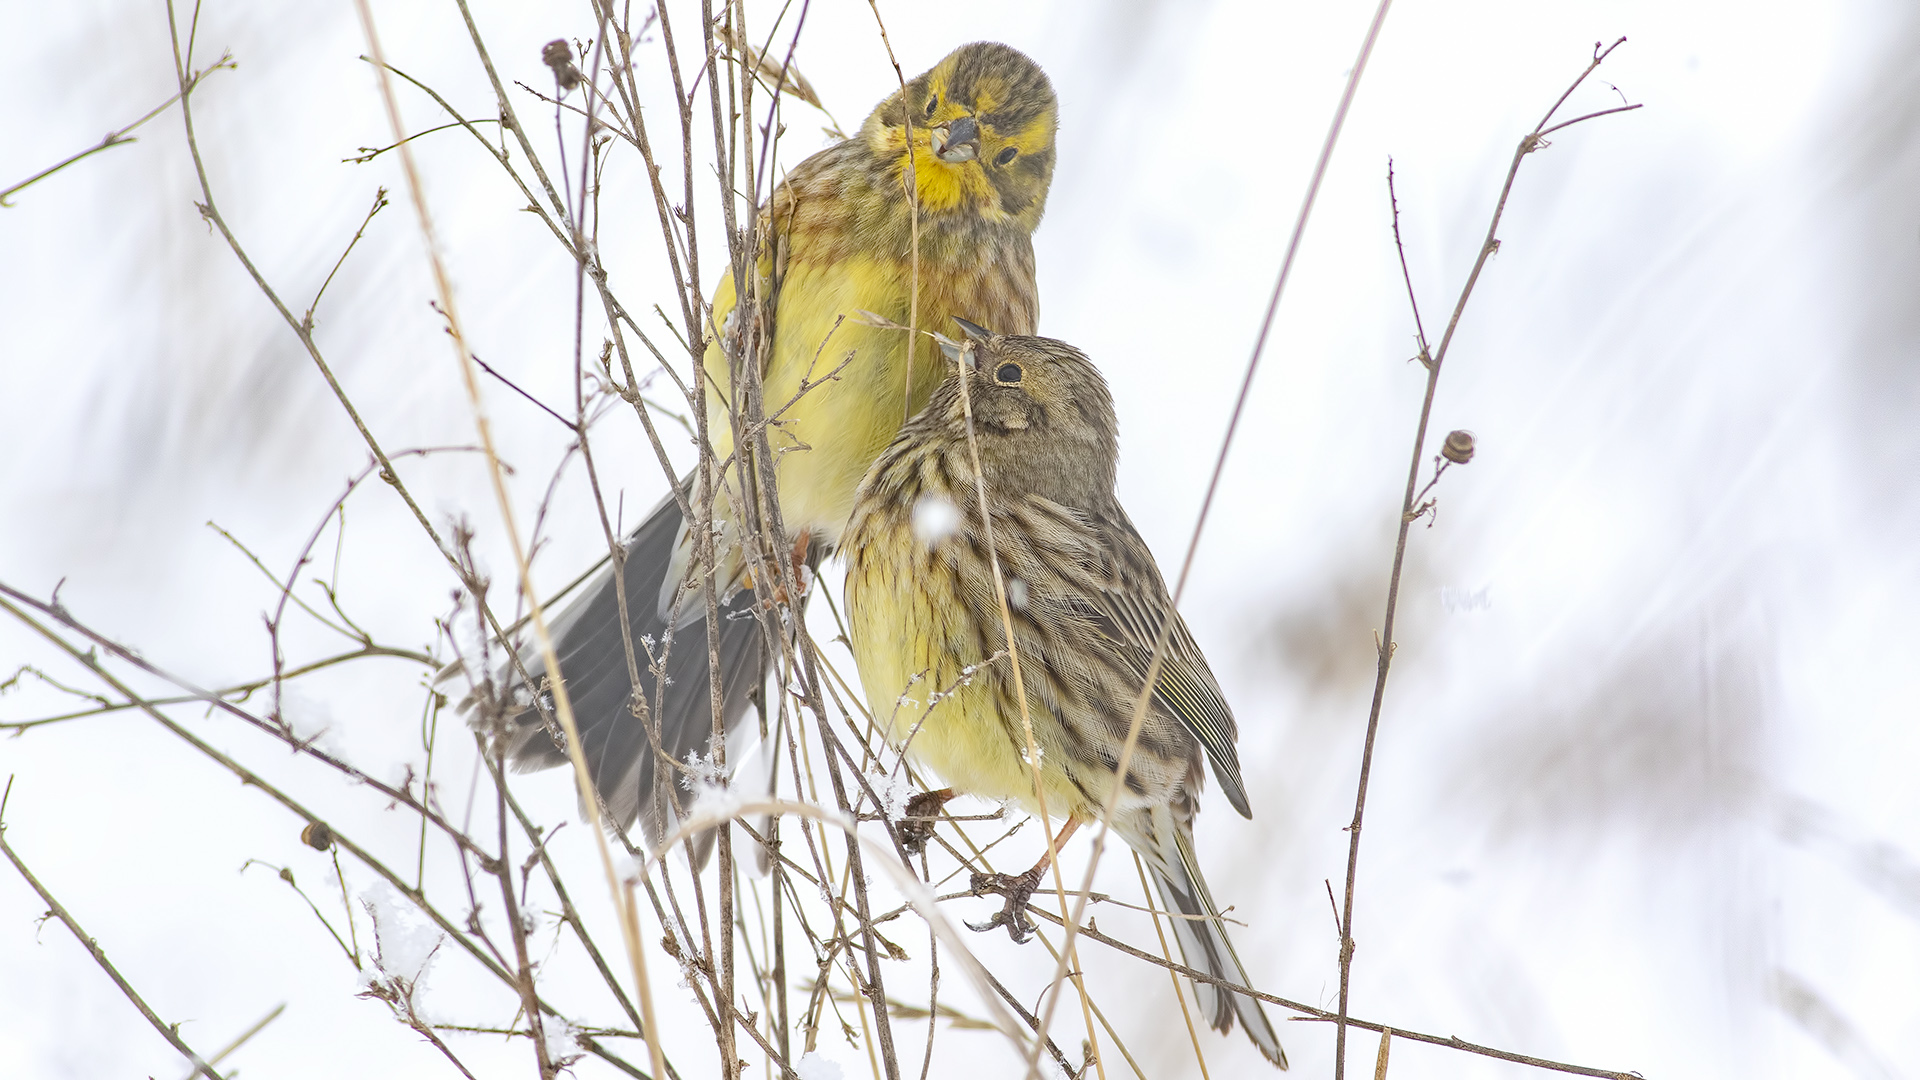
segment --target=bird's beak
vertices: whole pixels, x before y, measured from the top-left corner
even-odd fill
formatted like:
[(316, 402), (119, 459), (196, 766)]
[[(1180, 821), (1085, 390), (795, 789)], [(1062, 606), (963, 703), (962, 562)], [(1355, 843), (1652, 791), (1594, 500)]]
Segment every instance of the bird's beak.
[(935, 154), (943, 161), (956, 164), (973, 160), (977, 157), (980, 147), (980, 131), (977, 122), (971, 117), (962, 117), (932, 131), (932, 143)]
[(950, 339), (943, 335), (933, 331), (927, 331), (950, 362), (969, 366), (963, 358), (967, 350), (965, 346)]
[(955, 316), (954, 320), (963, 330), (971, 340), (981, 343), (987, 343), (993, 336), (993, 332), (967, 319)]

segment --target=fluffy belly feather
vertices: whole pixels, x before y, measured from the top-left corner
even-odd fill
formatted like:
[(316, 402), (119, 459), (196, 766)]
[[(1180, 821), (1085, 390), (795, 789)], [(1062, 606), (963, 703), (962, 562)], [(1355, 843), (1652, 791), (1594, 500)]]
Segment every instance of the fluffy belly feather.
[[(849, 632), (864, 643), (857, 666), (874, 718), (891, 743), (956, 790), (1039, 813), (1018, 704), (1011, 691), (1011, 667), (1006, 655), (988, 664), (973, 631), (962, 625), (960, 598), (951, 594), (949, 575), (882, 561), (874, 553), (917, 548), (905, 525), (894, 524), (892, 537), (849, 537), (860, 546), (850, 553), (846, 593)], [(1090, 816), (1093, 811), (1086, 794), (1067, 775), (1056, 721), (1029, 696), (1034, 738), (1040, 751), (1047, 812), (1051, 817)]]

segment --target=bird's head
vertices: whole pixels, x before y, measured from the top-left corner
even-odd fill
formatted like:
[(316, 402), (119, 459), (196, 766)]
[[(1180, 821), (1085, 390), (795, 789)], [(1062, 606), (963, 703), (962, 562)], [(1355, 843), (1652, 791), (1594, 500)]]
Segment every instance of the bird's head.
[(1017, 222), (1030, 232), (1040, 221), (1053, 172), (1057, 100), (1045, 72), (1026, 55), (1006, 45), (979, 41), (959, 48), (879, 105), (863, 125), (860, 138), (899, 177), (911, 160), (921, 208), (931, 213), (968, 212), (999, 222)]
[[(1084, 507), (1112, 495), (1117, 467), (1117, 422), (1108, 385), (1090, 358), (1069, 344), (1045, 337), (997, 335), (964, 319), (956, 319), (965, 333), (965, 342), (945, 347), (960, 369), (936, 393), (936, 404), (944, 408), (950, 424), (963, 424), (966, 405), (971, 406), (983, 468), (992, 484), (1005, 490), (1040, 494), (1068, 506)], [(966, 378), (970, 403), (960, 400), (960, 378)]]

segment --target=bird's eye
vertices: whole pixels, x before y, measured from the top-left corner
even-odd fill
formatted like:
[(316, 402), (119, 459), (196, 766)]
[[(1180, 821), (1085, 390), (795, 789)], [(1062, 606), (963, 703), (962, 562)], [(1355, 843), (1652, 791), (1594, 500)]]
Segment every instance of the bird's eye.
[(996, 156), (995, 161), (996, 165), (1000, 166), (1004, 166), (1011, 162), (1018, 154), (1018, 148), (1009, 146), (1003, 150)]
[(1023, 374), (1020, 364), (1010, 362), (1001, 365), (996, 372), (996, 381), (1003, 385), (1015, 385), (1021, 381)]
[(925, 109), (925, 113), (926, 117), (931, 118), (937, 110), (939, 98), (936, 93), (928, 102)]

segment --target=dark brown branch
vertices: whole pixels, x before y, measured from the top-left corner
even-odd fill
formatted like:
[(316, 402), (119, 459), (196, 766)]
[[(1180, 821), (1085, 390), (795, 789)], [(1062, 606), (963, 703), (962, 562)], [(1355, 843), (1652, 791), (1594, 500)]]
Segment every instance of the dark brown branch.
[(1395, 247), (1408, 296), (1410, 309), (1414, 319), (1419, 352), (1417, 357), (1424, 367), (1432, 368), (1432, 360), (1406, 258), (1400, 227), (1399, 211), (1394, 184), (1393, 160), (1389, 157), (1387, 175)]
[[(586, 929), (572, 901), (557, 867), (552, 860), (542, 834), (517, 801), (493, 757), (482, 752), (481, 759), (489, 770), (490, 778), (502, 791), (506, 804), (535, 848), (535, 852), (561, 907), (560, 918), (572, 929), (591, 959), (602, 979), (635, 1027), (634, 1037), (645, 1039), (647, 1030), (640, 1013), (624, 991), (596, 943)], [(679, 1080), (679, 1075), (670, 1062), (663, 1059), (664, 1073), (672, 1080)]]
[(489, 365), (476, 354), (471, 358), (482, 370), (570, 430), (578, 434), (585, 433), (586, 419), (584, 415), (577, 421), (569, 420)]
[[(513, 864), (510, 855), (509, 822), (506, 806), (507, 785), (495, 782), (498, 853), (491, 869), (500, 886), (504, 912), (514, 949), (514, 979), (529, 1026), (540, 1080), (551, 1080), (557, 1071), (550, 1055), (539, 1005), (533, 966), (528, 949), (527, 930), (513, 886)], [(489, 770), (497, 776), (503, 762), (503, 753), (497, 741)], [(488, 747), (478, 746), (477, 751), (487, 754)]]
[(1643, 104), (1636, 103), (1597, 111), (1557, 124), (1538, 132), (1536, 138), (1540, 138), (1559, 130), (1591, 119), (1624, 112), (1637, 110), (1644, 107)]
[[(359, 147), (360, 153), (354, 156), (341, 159), (342, 163), (359, 164), (367, 163), (379, 156), (423, 136), (454, 128), (467, 126), (464, 120), (456, 120), (419, 131), (400, 140), (383, 147)], [(494, 119), (482, 119), (474, 123), (499, 123)]]

